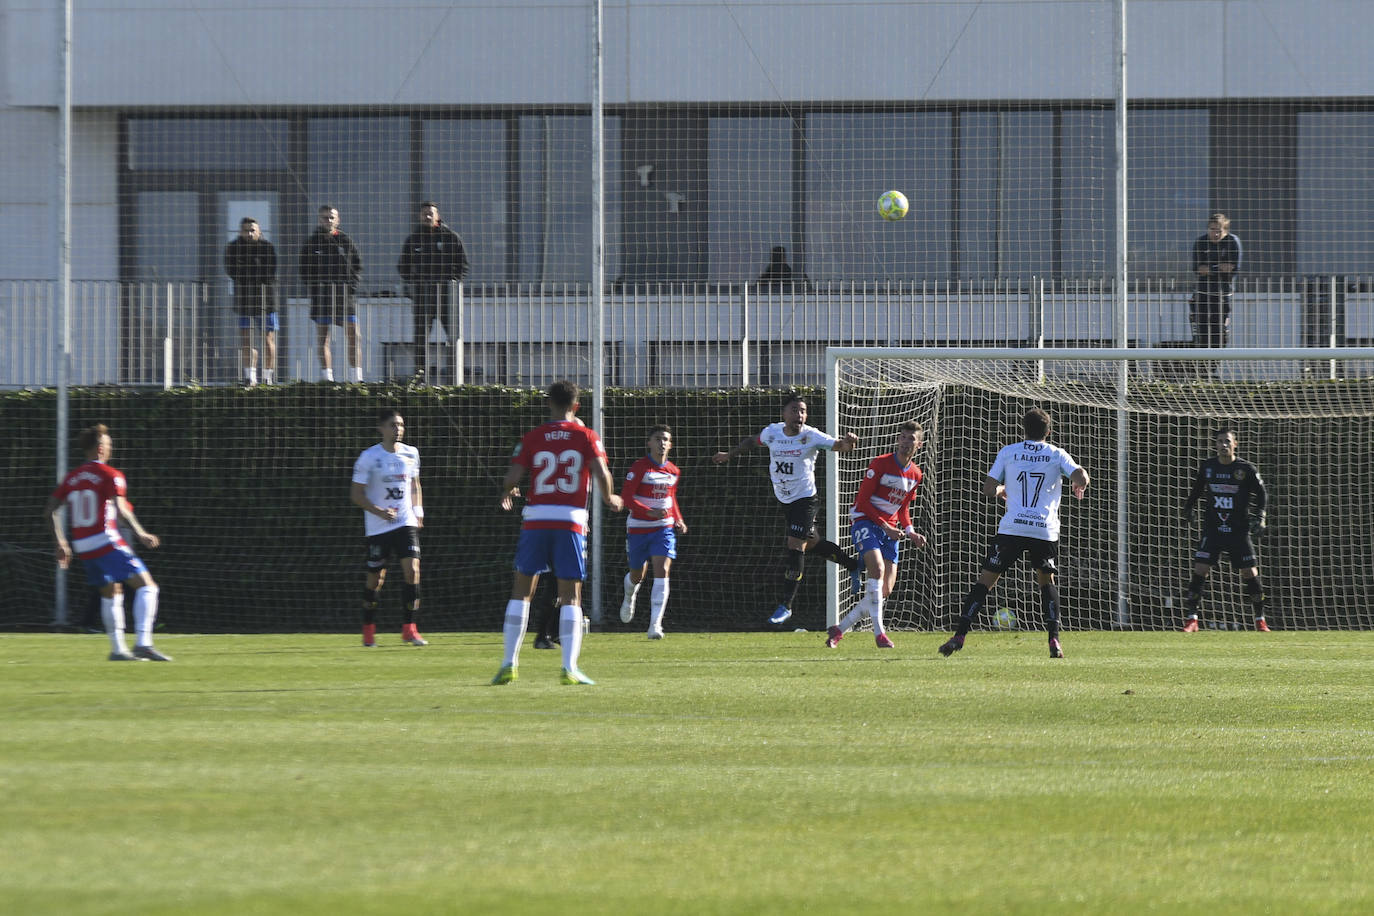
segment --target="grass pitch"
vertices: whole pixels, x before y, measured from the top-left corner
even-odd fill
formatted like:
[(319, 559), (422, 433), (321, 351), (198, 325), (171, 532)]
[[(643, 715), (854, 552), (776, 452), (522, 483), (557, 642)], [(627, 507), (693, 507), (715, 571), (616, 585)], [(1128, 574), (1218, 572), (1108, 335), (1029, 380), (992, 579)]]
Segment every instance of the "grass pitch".
[(0, 635), (0, 787), (3, 793), (0, 911), (17, 914), (890, 913), (1348, 913), (1374, 910), (1374, 718), (1370, 711), (1374, 633), (1066, 633), (1064, 661), (1049, 660), (1041, 634), (973, 634), (965, 651), (945, 660), (935, 650), (946, 634), (895, 633), (896, 650), (880, 651), (861, 633), (826, 651), (819, 633), (642, 636), (591, 634), (582, 661), (598, 687), (558, 686), (559, 653), (524, 648), (518, 683), (489, 687), (500, 660), (500, 634), (431, 634), (427, 649), (404, 648), (394, 633), (366, 652), (349, 636), (163, 636), (158, 643), (176, 662), (109, 664), (104, 636)]

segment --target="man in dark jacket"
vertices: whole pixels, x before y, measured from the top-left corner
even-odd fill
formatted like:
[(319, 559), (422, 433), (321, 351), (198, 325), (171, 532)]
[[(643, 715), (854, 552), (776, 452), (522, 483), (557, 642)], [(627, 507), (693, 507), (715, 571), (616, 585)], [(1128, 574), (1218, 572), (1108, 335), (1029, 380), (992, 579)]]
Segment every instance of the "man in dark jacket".
[(443, 322), (449, 315), (451, 281), (464, 279), (468, 271), (468, 263), (462, 239), (443, 223), (436, 204), (426, 201), (420, 205), (419, 214), (420, 224), (405, 240), (397, 267), (398, 273), (406, 284), (413, 303), (415, 362), (416, 375), (421, 376), (428, 368), (430, 378), (434, 378), (434, 369), (427, 364), (427, 340), (435, 318)]
[(234, 286), (234, 304), (240, 330), (242, 362), (245, 384), (251, 387), (257, 383), (258, 351), (253, 345), (254, 326), (261, 328), (263, 336), (263, 384), (273, 384), (275, 380), (276, 350), (276, 333), (279, 329), (276, 283), (277, 260), (274, 245), (262, 238), (259, 223), (252, 216), (241, 219), (238, 237), (229, 243), (224, 254), (225, 269)]
[(1227, 346), (1230, 320), (1232, 284), (1235, 275), (1241, 268), (1242, 247), (1239, 239), (1228, 232), (1229, 219), (1223, 212), (1210, 215), (1207, 232), (1194, 241), (1192, 263), (1197, 279), (1197, 285), (1191, 301), (1190, 316), (1194, 334), (1194, 345), (1198, 347), (1219, 348)]
[(358, 332), (355, 297), (363, 270), (360, 253), (350, 238), (338, 229), (340, 219), (338, 208), (325, 204), (318, 210), (318, 226), (302, 245), (299, 256), (299, 272), (311, 299), (311, 319), (316, 325), (323, 380), (334, 381), (329, 336), (330, 325), (342, 325), (346, 332), (351, 381), (362, 382), (361, 344)]

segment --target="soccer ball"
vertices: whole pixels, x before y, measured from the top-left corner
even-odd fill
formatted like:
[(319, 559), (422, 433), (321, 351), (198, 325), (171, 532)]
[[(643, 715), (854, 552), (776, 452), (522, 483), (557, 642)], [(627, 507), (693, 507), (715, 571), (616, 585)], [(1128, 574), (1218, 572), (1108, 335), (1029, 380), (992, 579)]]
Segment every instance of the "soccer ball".
[(994, 624), (997, 629), (1007, 630), (1016, 628), (1016, 619), (1013, 612), (1008, 607), (1002, 607), (994, 614)]
[(908, 212), (909, 204), (907, 199), (900, 191), (890, 190), (881, 195), (877, 202), (877, 209), (882, 218), (889, 221), (901, 220)]

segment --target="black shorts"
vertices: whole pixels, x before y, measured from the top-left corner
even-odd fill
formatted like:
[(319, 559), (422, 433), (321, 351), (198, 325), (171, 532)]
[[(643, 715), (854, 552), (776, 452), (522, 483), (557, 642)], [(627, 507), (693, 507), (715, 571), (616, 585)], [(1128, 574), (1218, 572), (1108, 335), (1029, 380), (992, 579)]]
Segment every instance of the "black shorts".
[(418, 560), (420, 555), (419, 528), (406, 526), (365, 538), (367, 550), (366, 564), (369, 570), (375, 571), (384, 568), (389, 558), (396, 557), (401, 559), (412, 557)]
[(355, 297), (347, 287), (339, 286), (312, 287), (310, 291), (311, 298), (310, 319), (318, 325), (343, 325), (347, 322), (357, 322)]
[(1233, 569), (1240, 570), (1257, 567), (1254, 544), (1248, 531), (1226, 533), (1217, 531), (1205, 531), (1198, 543), (1194, 556), (1195, 561), (1211, 566), (1217, 565), (1223, 552), (1229, 554)]
[(998, 534), (989, 547), (988, 553), (982, 565), (983, 570), (1003, 574), (1014, 565), (1023, 553), (1027, 555), (1034, 570), (1051, 575), (1056, 574), (1057, 541), (1048, 541), (1030, 537)]
[(798, 499), (791, 503), (783, 504), (784, 513), (787, 524), (789, 537), (808, 540), (816, 535), (816, 521), (818, 508), (815, 496)]

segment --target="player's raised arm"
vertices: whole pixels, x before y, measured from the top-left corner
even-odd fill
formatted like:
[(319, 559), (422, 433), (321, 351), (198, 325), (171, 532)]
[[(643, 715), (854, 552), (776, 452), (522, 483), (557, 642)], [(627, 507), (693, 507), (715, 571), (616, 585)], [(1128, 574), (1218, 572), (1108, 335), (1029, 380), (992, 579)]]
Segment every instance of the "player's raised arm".
[(723, 464), (748, 451), (758, 442), (757, 436), (750, 436), (743, 439), (734, 447), (728, 451), (718, 451), (712, 458), (713, 462), (717, 464)]
[(838, 438), (831, 450), (838, 454), (846, 453), (854, 450), (859, 443), (858, 436), (851, 431)]
[(1074, 496), (1079, 499), (1083, 498), (1091, 480), (1085, 468), (1079, 467), (1070, 476), (1070, 484)]

